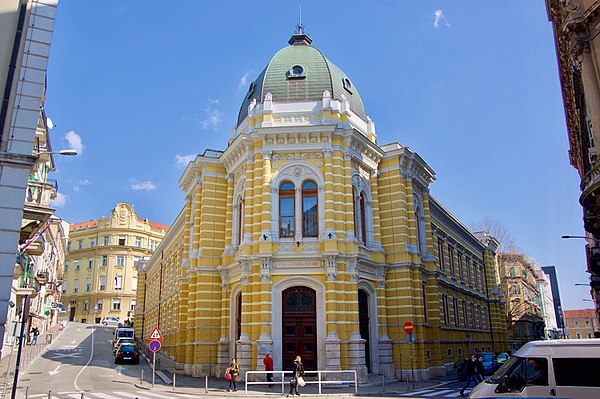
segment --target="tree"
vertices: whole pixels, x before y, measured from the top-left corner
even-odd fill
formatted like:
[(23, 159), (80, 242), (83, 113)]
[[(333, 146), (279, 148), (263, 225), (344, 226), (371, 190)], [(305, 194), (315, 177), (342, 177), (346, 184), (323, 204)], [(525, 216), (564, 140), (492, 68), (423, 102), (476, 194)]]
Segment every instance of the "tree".
[(518, 254), (522, 252), (516, 243), (516, 239), (510, 234), (503, 224), (496, 220), (486, 216), (482, 221), (476, 223), (471, 227), (473, 232), (484, 231), (490, 233), (500, 244), (498, 249), (498, 253), (513, 253)]

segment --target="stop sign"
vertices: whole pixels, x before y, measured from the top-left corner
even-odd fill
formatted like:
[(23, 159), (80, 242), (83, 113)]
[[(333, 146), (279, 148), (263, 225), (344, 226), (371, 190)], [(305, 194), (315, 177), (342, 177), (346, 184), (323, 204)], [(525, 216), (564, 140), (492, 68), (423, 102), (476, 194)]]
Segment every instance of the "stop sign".
[(407, 334), (411, 334), (414, 330), (414, 324), (411, 322), (409, 321), (404, 323), (404, 330)]

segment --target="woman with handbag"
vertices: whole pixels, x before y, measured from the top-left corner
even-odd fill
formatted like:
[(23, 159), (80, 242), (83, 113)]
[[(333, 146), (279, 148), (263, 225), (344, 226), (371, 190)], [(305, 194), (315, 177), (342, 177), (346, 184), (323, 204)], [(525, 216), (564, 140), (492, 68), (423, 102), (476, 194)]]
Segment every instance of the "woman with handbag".
[(226, 392), (234, 391), (233, 392), (237, 391), (236, 381), (235, 381), (237, 377), (239, 374), (239, 366), (237, 363), (235, 358), (233, 358), (229, 366), (226, 370), (225, 375), (226, 380), (229, 382), (229, 387)]
[(296, 356), (292, 370), (293, 374), (292, 378), (290, 382), (290, 395), (295, 395), (299, 396), (300, 394), (298, 391), (298, 386), (304, 386), (305, 384), (303, 377), (304, 373), (304, 368), (301, 362), (301, 356)]

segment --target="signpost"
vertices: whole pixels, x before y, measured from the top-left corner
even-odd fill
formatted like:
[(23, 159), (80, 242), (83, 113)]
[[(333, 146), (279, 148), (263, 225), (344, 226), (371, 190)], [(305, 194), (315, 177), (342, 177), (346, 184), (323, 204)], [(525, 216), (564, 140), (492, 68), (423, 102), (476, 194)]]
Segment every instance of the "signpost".
[(157, 326), (155, 326), (152, 331), (149, 335), (147, 339), (151, 341), (149, 345), (149, 349), (153, 352), (152, 377), (152, 387), (154, 387), (155, 379), (155, 362), (156, 352), (160, 350), (161, 344), (160, 342), (163, 338), (161, 333)]
[(412, 344), (414, 340), (414, 329), (415, 327), (413, 323), (409, 321), (407, 321), (406, 323), (405, 321), (403, 328), (406, 334), (407, 334), (406, 339), (409, 343), (410, 356), (411, 372), (412, 377), (413, 389), (415, 389), (415, 381), (413, 361), (413, 357)]

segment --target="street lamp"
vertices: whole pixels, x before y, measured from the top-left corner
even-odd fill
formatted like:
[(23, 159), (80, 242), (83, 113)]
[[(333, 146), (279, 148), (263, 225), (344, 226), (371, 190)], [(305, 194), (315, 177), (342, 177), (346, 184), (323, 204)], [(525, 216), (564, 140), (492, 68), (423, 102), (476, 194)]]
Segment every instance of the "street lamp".
[(41, 151), (36, 153), (35, 155), (41, 155), (54, 154), (70, 156), (78, 155), (77, 151), (73, 149), (65, 149), (67, 150), (51, 151)]

